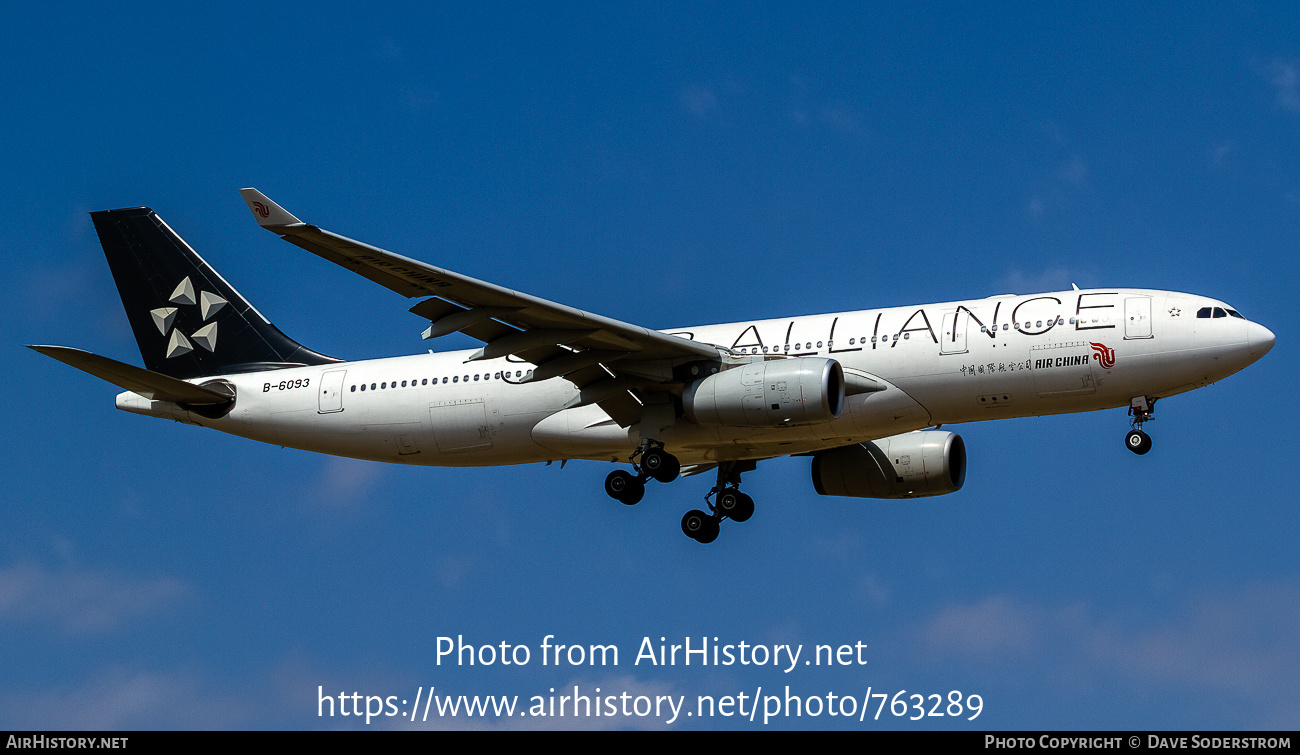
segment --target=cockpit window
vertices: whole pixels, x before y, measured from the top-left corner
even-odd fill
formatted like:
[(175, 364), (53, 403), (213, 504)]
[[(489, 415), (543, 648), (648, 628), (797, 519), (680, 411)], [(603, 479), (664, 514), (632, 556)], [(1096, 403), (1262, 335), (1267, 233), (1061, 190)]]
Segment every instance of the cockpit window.
[(1240, 319), (1247, 319), (1237, 311), (1228, 308), (1227, 313), (1231, 316)]
[(1226, 312), (1223, 308), (1215, 307), (1213, 311), (1213, 318), (1222, 318), (1227, 316)]
[(1211, 317), (1211, 307), (1203, 307), (1198, 310), (1197, 314), (1197, 318), (1206, 319)]

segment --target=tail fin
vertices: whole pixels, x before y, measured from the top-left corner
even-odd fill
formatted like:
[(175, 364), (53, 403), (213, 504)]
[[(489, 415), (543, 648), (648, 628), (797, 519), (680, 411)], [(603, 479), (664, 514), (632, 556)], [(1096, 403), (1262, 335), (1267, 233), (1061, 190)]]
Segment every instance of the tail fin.
[(312, 351), (283, 334), (232, 287), (148, 207), (91, 212), (94, 223), (147, 369), (180, 379), (255, 371), (280, 367), (331, 363), (340, 361)]

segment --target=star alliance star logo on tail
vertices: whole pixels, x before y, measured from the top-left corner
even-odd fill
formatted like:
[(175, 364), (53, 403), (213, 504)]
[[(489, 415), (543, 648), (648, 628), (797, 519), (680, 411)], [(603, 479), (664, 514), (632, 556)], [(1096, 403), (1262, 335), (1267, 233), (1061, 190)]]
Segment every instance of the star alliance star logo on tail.
[[(188, 337), (178, 329), (173, 329), (179, 308), (174, 306), (154, 309), (149, 311), (154, 323), (162, 335), (168, 338), (166, 358), (180, 356), (192, 352), (195, 344), (211, 352), (215, 351), (218, 324), (215, 322), (207, 323), (195, 331)], [(170, 303), (182, 306), (199, 305), (201, 318), (205, 323), (229, 302), (223, 298), (211, 292), (200, 291), (196, 299), (194, 287), (188, 275), (177, 285), (169, 299)]]
[(1108, 370), (1114, 367), (1116, 359), (1114, 350), (1102, 344), (1094, 342), (1090, 342), (1096, 358), (1101, 367)]

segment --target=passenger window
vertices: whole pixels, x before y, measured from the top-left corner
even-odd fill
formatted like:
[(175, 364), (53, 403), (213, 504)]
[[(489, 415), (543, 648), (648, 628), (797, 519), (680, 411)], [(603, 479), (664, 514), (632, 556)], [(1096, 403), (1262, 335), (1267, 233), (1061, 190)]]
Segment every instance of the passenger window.
[(356, 392), (356, 385), (352, 385), (350, 390), (352, 391), (350, 392)]
[(478, 381), (480, 379), (480, 375), (479, 374), (475, 374), (473, 377), (474, 381)]
[(458, 383), (459, 381), (459, 376), (453, 376), (453, 383)]
[(376, 389), (376, 385), (375, 383), (371, 383), (370, 386), (370, 388), (372, 391)]

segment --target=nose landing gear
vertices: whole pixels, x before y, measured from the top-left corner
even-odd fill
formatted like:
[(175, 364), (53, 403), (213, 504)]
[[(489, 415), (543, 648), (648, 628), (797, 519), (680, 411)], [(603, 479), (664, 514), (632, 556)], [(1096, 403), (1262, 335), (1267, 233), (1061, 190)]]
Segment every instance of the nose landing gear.
[(1144, 397), (1136, 397), (1132, 401), (1128, 411), (1131, 418), (1131, 430), (1126, 436), (1125, 444), (1134, 454), (1143, 455), (1150, 451), (1153, 443), (1151, 438), (1142, 430), (1144, 423), (1153, 419), (1154, 404), (1157, 399)]

